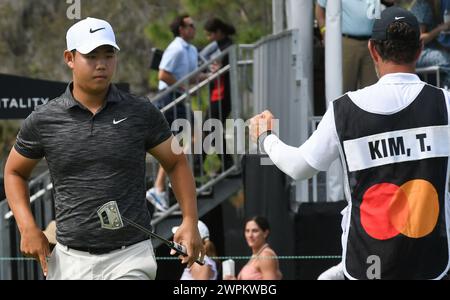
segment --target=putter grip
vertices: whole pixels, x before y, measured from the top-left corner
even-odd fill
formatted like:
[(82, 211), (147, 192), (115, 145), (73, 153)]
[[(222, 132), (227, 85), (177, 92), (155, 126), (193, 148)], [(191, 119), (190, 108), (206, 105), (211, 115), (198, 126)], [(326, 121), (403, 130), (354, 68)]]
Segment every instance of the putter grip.
[(182, 245), (175, 242), (172, 242), (172, 249), (174, 249), (179, 254), (184, 255), (182, 256), (187, 256), (187, 252), (186, 248)]
[[(187, 252), (186, 248), (182, 245), (175, 242), (171, 242), (172, 246), (170, 247), (174, 250), (179, 254), (183, 256), (187, 256)], [(198, 259), (197, 258), (196, 263), (200, 265), (204, 265), (204, 262), (203, 262)]]

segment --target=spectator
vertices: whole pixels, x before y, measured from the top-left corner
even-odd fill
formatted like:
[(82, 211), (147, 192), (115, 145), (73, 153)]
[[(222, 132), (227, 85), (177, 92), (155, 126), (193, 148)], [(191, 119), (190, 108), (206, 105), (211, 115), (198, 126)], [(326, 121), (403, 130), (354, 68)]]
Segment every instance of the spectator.
[[(230, 77), (229, 73), (226, 73), (213, 82), (211, 87), (210, 106), (210, 117), (221, 120), (224, 124), (231, 110), (230, 81)], [(215, 53), (219, 54), (234, 43), (230, 37), (236, 33), (235, 27), (224, 22), (218, 18), (211, 18), (206, 22), (204, 26), (208, 39), (212, 43), (205, 48), (215, 48), (210, 45), (217, 45), (217, 51)], [(212, 67), (212, 71), (216, 71), (224, 65), (228, 65), (229, 59), (227, 55), (221, 60), (217, 60)], [(209, 59), (214, 58), (214, 53), (206, 57)]]
[[(217, 280), (218, 275), (217, 264), (213, 258), (218, 256), (217, 255), (214, 243), (210, 239), (209, 230), (205, 223), (199, 220), (198, 223), (198, 228), (203, 244), (205, 251), (204, 261), (204, 265), (194, 264), (190, 267), (185, 268), (182, 275), (180, 279), (183, 280)], [(178, 226), (171, 228), (174, 235), (178, 228)]]
[[(362, 88), (374, 84), (377, 80), (377, 78), (369, 52), (367, 48), (367, 44), (370, 37), (374, 20), (368, 19), (367, 12), (369, 3), (367, 1), (355, 0), (342, 0), (342, 33), (343, 59), (342, 63), (343, 69), (343, 92), (354, 91), (359, 88)], [(317, 0), (316, 7), (316, 18), (323, 38), (324, 38), (326, 29), (325, 25), (325, 11), (327, 0)]]
[[(230, 76), (229, 71), (212, 82), (210, 89), (209, 118), (221, 120), (223, 125), (224, 133), (222, 141), (222, 147), (217, 151), (226, 154), (226, 142), (225, 138), (226, 120), (231, 111), (231, 99)], [(225, 22), (218, 18), (211, 18), (205, 23), (204, 28), (209, 41), (212, 42), (204, 49), (216, 49), (215, 53), (210, 50), (205, 54), (207, 61), (213, 57), (232, 45), (233, 43), (231, 36), (235, 34), (236, 30), (234, 26)], [(218, 71), (222, 66), (230, 64), (228, 55), (222, 59), (217, 61), (211, 65), (211, 71), (214, 72)], [(224, 164), (225, 169), (229, 168), (233, 163), (232, 157), (229, 155), (221, 155), (220, 157)], [(200, 54), (202, 55), (203, 51)]]
[[(417, 67), (424, 67), (435, 66), (450, 67), (450, 22), (444, 22), (444, 14), (446, 10), (450, 14), (450, 0), (414, 0), (411, 6), (411, 11), (417, 18), (420, 24), (421, 34), (421, 38), (425, 46), (417, 63)], [(450, 70), (448, 69), (443, 70), (443, 76), (442, 81), (444, 86), (450, 87)]]
[[(198, 67), (198, 54), (197, 49), (189, 43), (194, 39), (196, 32), (195, 23), (189, 15), (185, 14), (177, 16), (170, 26), (170, 28), (175, 38), (164, 52), (159, 68), (159, 90), (162, 92), (193, 71)], [(160, 166), (153, 187), (147, 191), (146, 197), (159, 211), (165, 211), (169, 208), (168, 197), (166, 193), (166, 171)], [(187, 114), (184, 103), (183, 101), (170, 109), (164, 114), (170, 126), (176, 119), (181, 118), (187, 119)], [(162, 109), (183, 94), (181, 89), (159, 100), (156, 104), (158, 108)]]
[(267, 242), (268, 237), (270, 232), (270, 228), (267, 219), (261, 216), (256, 216), (247, 220), (245, 224), (245, 238), (249, 247), (252, 249), (252, 256), (245, 266), (241, 270), (237, 278), (231, 275), (225, 276), (225, 280), (280, 280), (282, 277), (276, 253), (272, 250)]

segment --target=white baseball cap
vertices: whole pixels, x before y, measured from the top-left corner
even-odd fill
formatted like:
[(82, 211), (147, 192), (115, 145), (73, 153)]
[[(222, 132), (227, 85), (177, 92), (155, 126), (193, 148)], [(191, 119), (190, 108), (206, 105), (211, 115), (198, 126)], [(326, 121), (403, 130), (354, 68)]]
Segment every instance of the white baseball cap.
[[(209, 239), (209, 230), (205, 223), (199, 220), (198, 223), (198, 228), (200, 235), (200, 236), (202, 240)], [(177, 230), (178, 230), (179, 226), (176, 226), (172, 228), (172, 232), (174, 235)]]
[(98, 19), (89, 17), (72, 25), (67, 32), (66, 38), (68, 51), (76, 50), (84, 55), (89, 53), (98, 47), (104, 45), (110, 45), (119, 50), (120, 50), (116, 43), (114, 31), (108, 22)]

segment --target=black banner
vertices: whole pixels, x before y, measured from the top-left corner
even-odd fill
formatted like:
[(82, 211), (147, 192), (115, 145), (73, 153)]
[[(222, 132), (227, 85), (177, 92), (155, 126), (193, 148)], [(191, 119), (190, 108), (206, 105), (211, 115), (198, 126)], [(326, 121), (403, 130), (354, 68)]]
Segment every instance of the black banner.
[(36, 106), (44, 104), (62, 94), (66, 90), (67, 83), (41, 80), (9, 75), (0, 74), (0, 119), (24, 119), (34, 110)]
[[(64, 93), (68, 83), (35, 79), (10, 75), (0, 74), (0, 119), (24, 119), (34, 110), (36, 106), (44, 104)], [(128, 84), (119, 84), (118, 87), (123, 90), (129, 91), (129, 88)]]

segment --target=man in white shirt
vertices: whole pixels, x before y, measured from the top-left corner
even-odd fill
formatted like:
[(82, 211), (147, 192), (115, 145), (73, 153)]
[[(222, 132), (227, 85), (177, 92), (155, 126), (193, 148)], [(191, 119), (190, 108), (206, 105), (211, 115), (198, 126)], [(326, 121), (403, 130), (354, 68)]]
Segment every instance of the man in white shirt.
[[(176, 17), (170, 26), (174, 39), (164, 52), (159, 67), (159, 90), (162, 91), (168, 88), (184, 77), (197, 69), (198, 65), (198, 53), (196, 47), (189, 43), (195, 38), (196, 32), (195, 23), (189, 15), (185, 14)], [(145, 197), (160, 211), (165, 211), (169, 208), (168, 197), (165, 192), (166, 174), (163, 168), (160, 166), (155, 182), (154, 187), (148, 190)], [(188, 119), (188, 113), (185, 107), (185, 103), (181, 102), (174, 107), (164, 113), (170, 127), (177, 118)], [(181, 95), (181, 91), (175, 91), (175, 92), (161, 98), (155, 103), (160, 110), (175, 100)]]
[(271, 134), (272, 114), (267, 111), (251, 119), (251, 133), (253, 138), (257, 139), (271, 159), (281, 170), (297, 180), (309, 178), (318, 172), (327, 170), (332, 161), (338, 158), (342, 161), (345, 173), (345, 195), (349, 204), (343, 215), (342, 225), (343, 265), (345, 277), (349, 279), (441, 279), (447, 273), (449, 266), (449, 215), (447, 193), (448, 180), (449, 132), (449, 96), (445, 91), (426, 84), (415, 75), (415, 64), (421, 52), (420, 29), (416, 18), (406, 10), (396, 7), (384, 10), (380, 19), (376, 20), (368, 47), (380, 79), (375, 85), (342, 96), (331, 104), (316, 132), (299, 148), (290, 147)]

